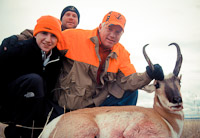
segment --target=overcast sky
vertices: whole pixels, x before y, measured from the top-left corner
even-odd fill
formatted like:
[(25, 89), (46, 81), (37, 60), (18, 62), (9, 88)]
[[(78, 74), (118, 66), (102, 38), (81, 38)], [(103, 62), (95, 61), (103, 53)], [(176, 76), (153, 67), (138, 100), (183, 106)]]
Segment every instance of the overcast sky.
[[(144, 72), (147, 65), (142, 53), (142, 48), (145, 44), (149, 44), (146, 50), (153, 63), (159, 63), (163, 68), (165, 74), (172, 72), (174, 68), (176, 59), (176, 48), (172, 46), (168, 47), (171, 42), (175, 42), (180, 45), (183, 56), (183, 62), (180, 74), (182, 74), (182, 93), (184, 105), (184, 110), (186, 117), (191, 116), (200, 115), (200, 52), (200, 0), (15, 0), (17, 1), (9, 0), (0, 0), (0, 15), (1, 19), (0, 24), (0, 42), (5, 38), (14, 34), (18, 34), (25, 29), (33, 29), (38, 18), (43, 15), (51, 15), (60, 18), (60, 14), (64, 7), (70, 5), (77, 7), (80, 13), (80, 23), (77, 28), (88, 29), (93, 29), (97, 27), (102, 20), (105, 14), (106, 14), (110, 11), (116, 11), (121, 13), (126, 17), (127, 21), (125, 28), (125, 31), (120, 41), (131, 54), (131, 60), (138, 72)], [(152, 107), (154, 94), (147, 94), (143, 91), (139, 92), (138, 106)]]

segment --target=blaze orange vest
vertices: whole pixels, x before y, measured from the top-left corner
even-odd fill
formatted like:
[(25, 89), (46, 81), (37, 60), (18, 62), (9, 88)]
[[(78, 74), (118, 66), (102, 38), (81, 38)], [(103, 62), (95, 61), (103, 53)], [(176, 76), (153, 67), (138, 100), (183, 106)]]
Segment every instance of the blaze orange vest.
[[(70, 59), (88, 64), (95, 66), (98, 68), (100, 63), (98, 57), (100, 57), (98, 51), (99, 47), (99, 43), (97, 44), (93, 43), (91, 40), (92, 37), (97, 36), (97, 32), (98, 28), (92, 30), (72, 29), (68, 29), (62, 32), (63, 37), (64, 41), (63, 40), (62, 44), (58, 44), (57, 46), (59, 50), (68, 50), (65, 56)], [(109, 58), (109, 66), (107, 72), (117, 73), (120, 69), (125, 76), (127, 76), (136, 72), (135, 67), (130, 63), (129, 52), (119, 43), (117, 43), (117, 44), (113, 46), (113, 49), (110, 55), (115, 55), (114, 58)]]

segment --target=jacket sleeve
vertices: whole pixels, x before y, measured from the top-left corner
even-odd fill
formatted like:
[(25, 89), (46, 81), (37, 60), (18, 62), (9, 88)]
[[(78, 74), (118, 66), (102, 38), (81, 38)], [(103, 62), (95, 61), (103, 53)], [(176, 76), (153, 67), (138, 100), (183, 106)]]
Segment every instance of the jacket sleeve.
[(121, 88), (125, 90), (134, 90), (139, 89), (148, 84), (152, 81), (149, 77), (146, 72), (142, 73), (136, 73), (138, 72), (134, 73), (128, 76), (123, 76), (123, 74), (122, 74), (118, 76), (122, 76), (124, 77), (119, 77), (118, 82)]
[(29, 40), (19, 41), (14, 45), (9, 45), (9, 44), (0, 49), (0, 59), (5, 61), (7, 59), (12, 59), (16, 57), (18, 58), (21, 57), (26, 56), (32, 51), (33, 53), (33, 50), (37, 48), (38, 49), (35, 45), (33, 48), (32, 44), (33, 46), (33, 40), (31, 39)]
[(144, 86), (150, 83), (151, 81), (151, 80), (147, 74), (146, 72), (142, 73), (136, 73), (138, 72), (128, 75), (129, 76), (125, 76), (121, 71), (117, 73), (117, 77), (116, 81), (112, 83), (108, 89), (109, 89), (109, 93), (110, 93), (114, 96), (118, 98), (122, 98), (123, 95), (126, 90), (134, 91), (138, 89), (140, 89)]
[(131, 74), (136, 73), (136, 70), (133, 64), (131, 63), (130, 58), (130, 53), (126, 50), (124, 49), (125, 48), (121, 49), (121, 51), (119, 59), (120, 60), (119, 69), (125, 76), (127, 76)]
[(116, 75), (116, 81), (113, 82), (111, 86), (110, 88), (109, 86), (109, 92), (113, 95), (118, 98), (121, 98), (126, 90), (134, 91), (135, 90), (139, 89), (148, 84), (152, 81), (151, 80), (147, 74), (146, 72), (142, 73), (140, 73), (136, 72), (135, 68), (133, 64), (131, 64), (129, 54), (130, 56), (129, 52), (124, 49), (121, 49), (120, 52), (121, 52), (119, 58), (120, 62), (119, 66), (119, 70), (117, 74)]
[(134, 66), (131, 62), (130, 59), (130, 55), (128, 51), (124, 49), (123, 49), (121, 53), (120, 54), (120, 63), (119, 70), (120, 70), (117, 76), (118, 78), (118, 82), (121, 88), (125, 90), (135, 90), (141, 88), (149, 83), (150, 83), (151, 79), (149, 77), (146, 72), (142, 73), (140, 73), (136, 72), (136, 70)]
[(31, 38), (33, 38), (33, 30), (27, 29), (25, 29), (25, 30), (18, 35), (17, 34), (18, 40), (27, 40)]

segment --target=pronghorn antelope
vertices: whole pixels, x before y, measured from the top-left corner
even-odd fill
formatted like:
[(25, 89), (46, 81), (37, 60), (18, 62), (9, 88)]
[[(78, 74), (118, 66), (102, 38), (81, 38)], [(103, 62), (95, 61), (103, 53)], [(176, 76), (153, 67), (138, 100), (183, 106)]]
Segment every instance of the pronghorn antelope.
[[(175, 45), (177, 49), (177, 59), (175, 67), (173, 73), (166, 76), (163, 81), (155, 80), (153, 84), (144, 87), (144, 90), (151, 92), (155, 91), (154, 103), (153, 108), (147, 108), (135, 106), (119, 106), (87, 108), (74, 111), (64, 114), (56, 118), (52, 121), (46, 126), (41, 134), (41, 138), (65, 138), (129, 138), (180, 138), (182, 132), (184, 119), (183, 109), (183, 105), (180, 90), (180, 83), (181, 75), (179, 78), (178, 76), (182, 62), (182, 57), (181, 52), (179, 47), (175, 42), (169, 45)], [(145, 51), (145, 47), (148, 45), (145, 45), (143, 49), (144, 56), (148, 63), (152, 70), (153, 66)]]

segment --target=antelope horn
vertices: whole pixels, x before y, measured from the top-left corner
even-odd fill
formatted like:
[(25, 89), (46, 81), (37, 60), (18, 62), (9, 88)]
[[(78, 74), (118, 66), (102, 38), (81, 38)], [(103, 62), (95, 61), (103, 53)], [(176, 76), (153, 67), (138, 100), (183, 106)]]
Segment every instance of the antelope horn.
[(154, 70), (154, 67), (151, 61), (147, 55), (145, 50), (146, 46), (150, 45), (148, 44), (146, 44), (143, 48), (143, 53), (146, 60), (149, 66), (152, 71)]
[(177, 49), (177, 59), (175, 67), (173, 73), (177, 78), (182, 64), (182, 60), (183, 60), (179, 45), (175, 43), (170, 43), (172, 44), (168, 44), (170, 45), (168, 46), (175, 45)]

